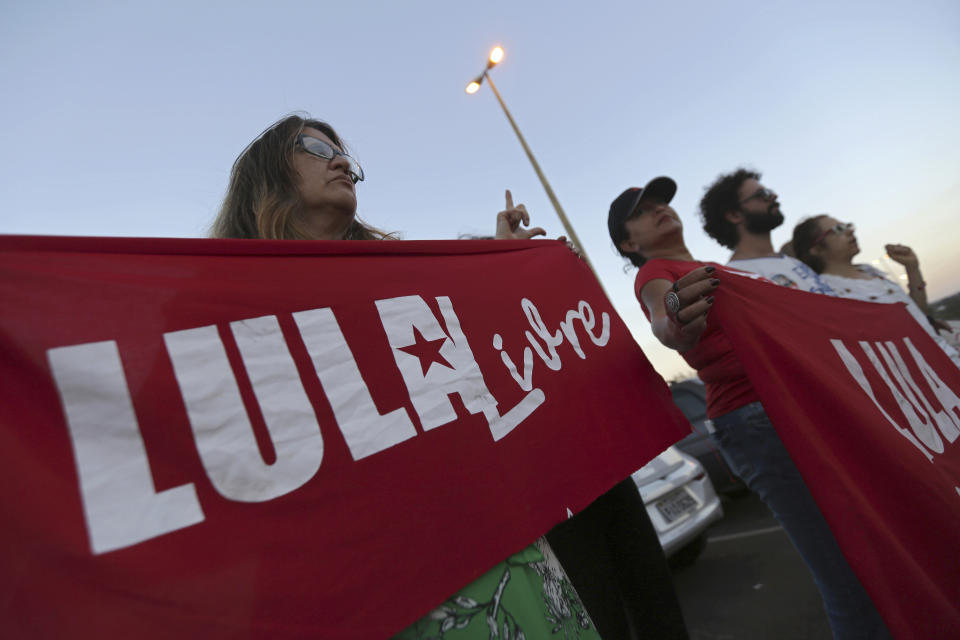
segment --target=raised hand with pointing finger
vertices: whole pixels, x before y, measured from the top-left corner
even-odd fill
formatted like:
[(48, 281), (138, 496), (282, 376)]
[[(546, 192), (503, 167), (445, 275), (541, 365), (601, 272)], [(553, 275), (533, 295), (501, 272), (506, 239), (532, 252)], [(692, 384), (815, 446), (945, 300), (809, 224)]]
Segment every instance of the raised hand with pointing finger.
[(514, 206), (511, 192), (508, 188), (505, 193), (506, 201), (505, 209), (497, 214), (495, 239), (529, 239), (541, 235), (546, 235), (545, 229), (539, 227), (523, 228), (530, 224), (529, 214), (523, 204), (518, 204)]

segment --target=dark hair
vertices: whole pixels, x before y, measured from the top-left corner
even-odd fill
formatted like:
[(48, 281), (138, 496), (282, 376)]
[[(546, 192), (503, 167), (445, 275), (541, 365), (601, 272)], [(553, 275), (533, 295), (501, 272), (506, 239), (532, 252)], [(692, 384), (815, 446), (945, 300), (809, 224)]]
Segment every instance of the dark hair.
[[(312, 239), (302, 220), (302, 201), (296, 185), (296, 171), (293, 166), (293, 157), (297, 138), (307, 126), (325, 133), (339, 148), (344, 149), (342, 141), (330, 125), (305, 115), (288, 115), (269, 127), (245, 148), (233, 164), (226, 195), (218, 215), (211, 228), (210, 235), (217, 238), (278, 239)], [(354, 218), (342, 239), (371, 240), (391, 237)]]
[[(625, 252), (619, 245), (614, 245), (615, 247), (622, 257), (627, 258), (634, 267), (642, 267), (648, 259), (636, 252)], [(628, 265), (624, 265), (624, 272), (628, 269)]]
[(739, 240), (739, 234), (736, 226), (726, 219), (727, 212), (739, 210), (740, 206), (739, 187), (748, 179), (760, 180), (762, 174), (739, 167), (735, 172), (725, 175), (720, 175), (713, 184), (708, 187), (700, 203), (700, 212), (704, 231), (723, 246), (734, 250)]
[[(638, 253), (625, 251), (621, 248), (620, 243), (629, 237), (625, 226), (627, 221), (638, 216), (640, 211), (634, 211), (620, 222), (619, 226), (610, 226), (608, 227), (612, 242), (614, 247), (622, 257), (627, 258), (634, 267), (642, 267), (648, 259)], [(628, 270), (628, 265), (624, 265), (624, 271)], [(615, 222), (610, 222), (609, 225), (615, 225)]]
[(819, 274), (823, 272), (825, 265), (824, 260), (818, 256), (813, 255), (811, 251), (817, 238), (820, 234), (820, 221), (828, 214), (819, 214), (802, 220), (795, 227), (793, 231), (792, 240), (795, 256)]

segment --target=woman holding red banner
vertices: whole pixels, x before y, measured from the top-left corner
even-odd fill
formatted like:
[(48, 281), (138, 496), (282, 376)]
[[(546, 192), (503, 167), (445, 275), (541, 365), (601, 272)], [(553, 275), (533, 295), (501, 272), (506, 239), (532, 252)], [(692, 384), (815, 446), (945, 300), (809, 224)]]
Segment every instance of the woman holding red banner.
[[(363, 169), (345, 150), (342, 140), (328, 123), (290, 115), (271, 126), (244, 150), (234, 164), (225, 201), (211, 231), (213, 236), (223, 238), (330, 240), (388, 240), (396, 237), (366, 224), (356, 216), (357, 202), (355, 185), (364, 179)], [(397, 636), (403, 638), (440, 637), (461, 639), (493, 637), (491, 633), (532, 638), (550, 636), (563, 630), (565, 637), (588, 639), (601, 637), (547, 541), (543, 537), (534, 544), (506, 559)], [(505, 209), (497, 214), (496, 235), (497, 239), (528, 239), (546, 233), (540, 228), (526, 228), (530, 218), (523, 204), (514, 205), (508, 190)], [(664, 638), (687, 638), (675, 597), (673, 603), (681, 632), (658, 635)], [(654, 547), (663, 561), (653, 529), (648, 523)], [(672, 588), (665, 570), (666, 586)]]
[(672, 179), (659, 176), (642, 188), (626, 189), (610, 206), (608, 222), (610, 237), (618, 251), (640, 269), (635, 279), (635, 293), (655, 335), (664, 345), (679, 352), (705, 383), (707, 395), (707, 414), (714, 428), (714, 438), (729, 465), (769, 507), (804, 559), (820, 591), (835, 638), (890, 638), (885, 624), (847, 562), (803, 480), (769, 420), (759, 398), (721, 327), (709, 320), (723, 266), (696, 261), (685, 244), (681, 219), (669, 205), (678, 188)]
[[(367, 224), (356, 216), (357, 202), (355, 185), (364, 179), (363, 169), (345, 150), (344, 144), (333, 128), (324, 122), (291, 114), (268, 128), (242, 152), (233, 165), (226, 197), (210, 235), (222, 238), (328, 240), (385, 240), (396, 238)], [(599, 638), (582, 605), (544, 539), (499, 564), (449, 599), (441, 606), (397, 636), (404, 638), (435, 636), (466, 638), (489, 632), (488, 619), (513, 636), (521, 631), (529, 637), (537, 637), (538, 632), (560, 625), (576, 637)], [(541, 228), (524, 228), (530, 220), (523, 204), (514, 206), (508, 190), (505, 209), (497, 215), (496, 238), (526, 239), (546, 233)]]
[[(911, 248), (900, 244), (889, 244), (884, 247), (889, 257), (906, 269), (908, 294), (899, 285), (889, 280), (884, 273), (867, 264), (853, 264), (852, 260), (860, 251), (853, 223), (842, 223), (829, 215), (821, 214), (802, 221), (794, 228), (792, 241), (797, 253), (797, 257), (821, 275), (821, 279), (831, 287), (837, 296), (878, 303), (904, 303), (907, 310), (914, 318), (931, 336), (956, 365), (960, 368), (960, 355), (936, 330), (936, 323), (927, 314), (926, 284), (920, 271), (918, 258)], [(948, 331), (952, 331), (948, 325), (944, 325)]]

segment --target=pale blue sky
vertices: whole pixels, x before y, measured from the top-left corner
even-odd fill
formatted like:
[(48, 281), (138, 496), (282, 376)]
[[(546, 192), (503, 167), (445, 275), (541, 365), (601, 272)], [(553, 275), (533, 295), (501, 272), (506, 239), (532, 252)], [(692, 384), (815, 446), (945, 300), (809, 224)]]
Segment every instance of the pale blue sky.
[(916, 248), (933, 298), (960, 290), (955, 244), (960, 211), (960, 5), (956, 1), (579, 3), (570, 9), (557, 2), (90, 2), (5, 2), (0, 23), (0, 117), (4, 123), (0, 159), (0, 233), (193, 237), (204, 235), (223, 195), (230, 165), (241, 149), (266, 126), (289, 111), (303, 110), (332, 123), (348, 142), (369, 175), (358, 191), (361, 215), (380, 228), (400, 231), (408, 239), (456, 237), (458, 233), (490, 233), (506, 187), (554, 237), (563, 231), (538, 181), (488, 87), (469, 97), (462, 89), (483, 67), (488, 49), (500, 43), (507, 56), (494, 72), (497, 84), (585, 245), (613, 301), (654, 363), (668, 377), (683, 368), (679, 360), (655, 344), (605, 230), (606, 207), (622, 189), (666, 173), (681, 186), (673, 205), (684, 219), (688, 244), (696, 257), (724, 262), (729, 253), (703, 234), (695, 210), (703, 189), (717, 174), (745, 165), (764, 171), (765, 183), (779, 193), (787, 223), (773, 235), (779, 245), (802, 216), (823, 211), (857, 223), (864, 261), (881, 257), (884, 242), (902, 242)]

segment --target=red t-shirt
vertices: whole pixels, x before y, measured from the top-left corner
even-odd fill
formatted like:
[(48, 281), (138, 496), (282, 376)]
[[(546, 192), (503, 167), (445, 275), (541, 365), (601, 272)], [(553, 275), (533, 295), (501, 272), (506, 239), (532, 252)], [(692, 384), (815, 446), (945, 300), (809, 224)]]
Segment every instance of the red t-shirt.
[[(759, 399), (722, 328), (708, 314), (706, 328), (695, 346), (681, 355), (688, 364), (697, 371), (706, 388), (707, 410), (708, 417), (715, 418)], [(650, 313), (643, 304), (641, 293), (644, 286), (652, 280), (661, 279), (673, 282), (692, 270), (709, 264), (722, 269), (720, 264), (660, 259), (653, 259), (644, 264), (637, 274), (635, 282), (635, 294), (646, 317), (650, 320)]]

